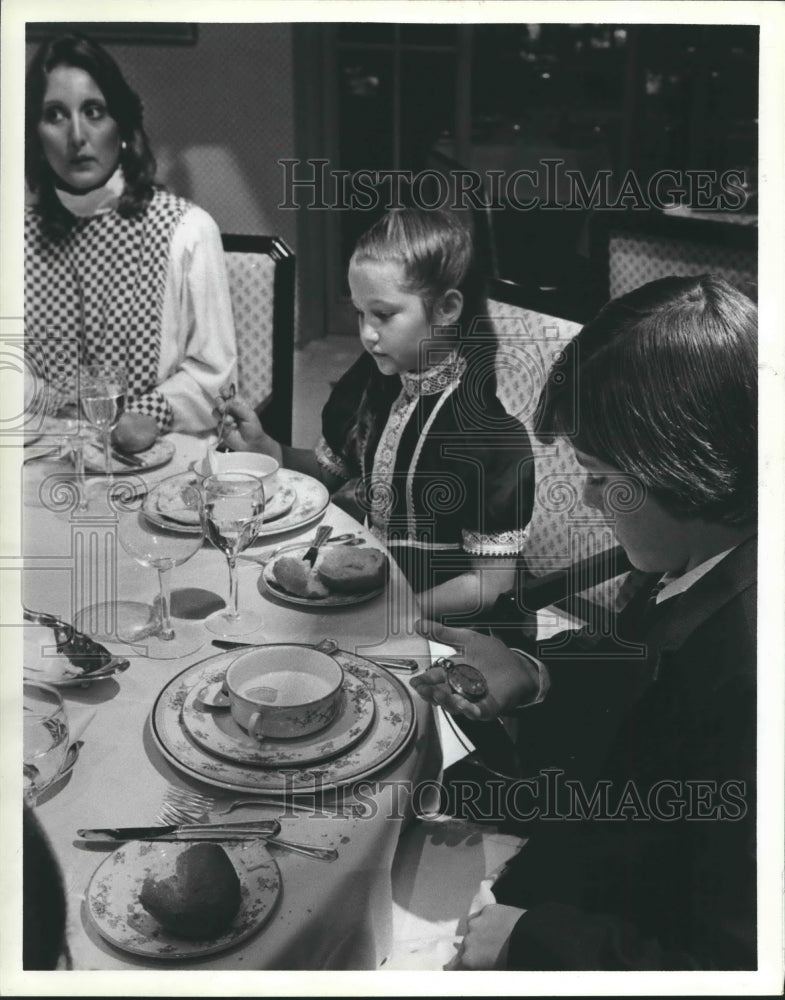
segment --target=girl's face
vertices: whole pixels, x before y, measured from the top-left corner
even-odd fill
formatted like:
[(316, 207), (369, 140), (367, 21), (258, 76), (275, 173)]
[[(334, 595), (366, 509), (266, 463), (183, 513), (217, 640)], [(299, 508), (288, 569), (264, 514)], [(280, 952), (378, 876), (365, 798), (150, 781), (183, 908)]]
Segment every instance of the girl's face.
[(422, 297), (405, 289), (404, 267), (399, 263), (367, 261), (355, 262), (353, 258), (349, 265), (348, 278), (353, 303), (358, 316), (360, 338), (364, 348), (372, 355), (381, 373), (387, 375), (418, 370), (420, 363), (420, 343), (429, 337), (431, 327)]
[(114, 173), (119, 160), (121, 139), (118, 124), (110, 115), (102, 92), (92, 77), (85, 70), (61, 64), (50, 71), (47, 81), (38, 132), (47, 162), (57, 177), (66, 187), (85, 192), (101, 186)]
[(693, 567), (694, 527), (689, 520), (677, 518), (666, 511), (636, 478), (575, 449), (576, 459), (586, 472), (583, 499), (588, 506), (601, 511), (605, 516), (613, 521), (617, 541), (624, 549), (633, 566), (646, 572), (681, 572)]

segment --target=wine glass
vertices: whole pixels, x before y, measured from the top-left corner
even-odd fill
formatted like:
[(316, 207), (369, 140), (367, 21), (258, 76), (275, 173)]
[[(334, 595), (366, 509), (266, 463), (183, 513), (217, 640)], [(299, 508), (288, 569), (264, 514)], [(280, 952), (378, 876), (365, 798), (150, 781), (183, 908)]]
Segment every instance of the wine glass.
[(88, 502), (85, 475), (83, 426), (79, 416), (79, 405), (73, 398), (69, 398), (56, 408), (53, 415), (57, 422), (61, 458), (69, 458), (74, 466), (78, 495), (77, 510), (83, 512), (88, 510)]
[(106, 365), (93, 365), (88, 367), (81, 373), (80, 386), (80, 399), (83, 412), (89, 423), (97, 429), (102, 440), (104, 455), (105, 472), (110, 482), (112, 478), (111, 434), (124, 410), (127, 390), (127, 376), (125, 370), (119, 367)]
[(205, 625), (210, 631), (222, 636), (241, 636), (255, 631), (261, 624), (261, 615), (248, 609), (239, 610), (236, 560), (238, 555), (253, 543), (262, 527), (265, 502), (264, 488), (260, 479), (248, 474), (227, 472), (205, 478), (202, 483), (203, 503), (202, 509), (205, 533), (214, 546), (225, 554), (228, 562), (230, 580), (229, 609), (213, 613), (205, 621)]
[(25, 681), (23, 687), (23, 791), (25, 803), (34, 807), (40, 794), (48, 788), (57, 777), (65, 761), (69, 740), (68, 722), (63, 701), (57, 689), (46, 684)]
[[(135, 601), (115, 601), (93, 606), (79, 613), (78, 622), (114, 622), (114, 637), (122, 641), (143, 647), (146, 656), (155, 659), (171, 659), (190, 654), (202, 646), (206, 638), (201, 623), (178, 621), (176, 632), (171, 619), (171, 570), (189, 560), (203, 546), (204, 534), (201, 518), (201, 497), (197, 488), (189, 484), (179, 485), (175, 476), (159, 483), (142, 502), (134, 498), (125, 499), (121, 483), (110, 497), (118, 512), (118, 539), (123, 548), (138, 564), (158, 570), (159, 594), (152, 605)], [(163, 518), (158, 510), (157, 499), (164, 491), (167, 498), (167, 517)]]

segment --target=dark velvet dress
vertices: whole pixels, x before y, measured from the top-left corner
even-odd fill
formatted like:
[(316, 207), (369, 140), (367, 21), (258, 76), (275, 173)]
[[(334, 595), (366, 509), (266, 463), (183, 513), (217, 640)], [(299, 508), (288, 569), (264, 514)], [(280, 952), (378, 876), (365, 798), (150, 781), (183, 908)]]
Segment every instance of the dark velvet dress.
[(329, 472), (354, 484), (354, 495), (370, 529), (389, 546), (416, 592), (424, 591), (468, 570), (471, 556), (516, 557), (522, 551), (533, 506), (534, 470), (530, 440), (520, 421), (508, 415), (495, 395), (495, 378), (487, 365), (478, 369), (457, 354), (423, 373), (381, 376), (372, 358), (367, 354), (360, 357), (335, 386), (322, 414), (322, 435), (316, 457)]

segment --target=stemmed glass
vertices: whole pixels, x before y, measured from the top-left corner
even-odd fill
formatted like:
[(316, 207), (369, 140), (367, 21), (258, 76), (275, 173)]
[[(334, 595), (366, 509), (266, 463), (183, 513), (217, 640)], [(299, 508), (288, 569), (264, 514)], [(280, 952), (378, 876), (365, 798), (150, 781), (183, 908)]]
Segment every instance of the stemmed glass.
[(25, 803), (34, 807), (39, 796), (56, 778), (65, 762), (69, 741), (68, 723), (63, 701), (57, 689), (45, 684), (25, 681), (23, 689), (23, 791)]
[(93, 365), (86, 368), (80, 375), (80, 399), (83, 412), (89, 423), (97, 429), (102, 440), (104, 455), (105, 472), (110, 482), (112, 478), (111, 434), (124, 410), (127, 390), (127, 375), (123, 368), (106, 365)]
[[(166, 479), (141, 502), (133, 498), (126, 500), (122, 493), (122, 483), (111, 498), (118, 511), (118, 539), (123, 548), (138, 564), (158, 570), (159, 594), (152, 605), (134, 601), (116, 601), (94, 606), (80, 613), (78, 621), (114, 622), (116, 639), (143, 647), (145, 655), (154, 659), (171, 659), (187, 655), (201, 647), (206, 639), (201, 623), (178, 621), (176, 632), (171, 620), (171, 570), (189, 560), (203, 546), (204, 534), (201, 518), (201, 497), (197, 488), (187, 485), (178, 490), (167, 489), (167, 514), (173, 523), (169, 526), (156, 512), (156, 497), (171, 481)], [(178, 523), (188, 525), (185, 531), (178, 527)]]
[(60, 457), (69, 457), (74, 465), (78, 495), (77, 511), (87, 511), (88, 503), (85, 477), (83, 428), (79, 416), (79, 405), (74, 399), (69, 399), (58, 407), (53, 414), (57, 421), (60, 438)]
[(262, 527), (265, 503), (264, 487), (261, 480), (248, 474), (227, 472), (205, 478), (202, 483), (203, 503), (203, 522), (206, 535), (215, 547), (224, 553), (228, 563), (230, 580), (229, 609), (213, 613), (205, 621), (205, 625), (211, 632), (224, 636), (241, 636), (255, 631), (261, 624), (261, 615), (248, 609), (239, 610), (236, 560), (238, 555), (253, 543)]

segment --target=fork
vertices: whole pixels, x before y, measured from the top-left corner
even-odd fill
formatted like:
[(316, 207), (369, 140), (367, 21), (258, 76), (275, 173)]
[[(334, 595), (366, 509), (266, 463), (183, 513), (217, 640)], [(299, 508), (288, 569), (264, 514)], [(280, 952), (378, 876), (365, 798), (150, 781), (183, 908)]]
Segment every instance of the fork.
[[(302, 548), (303, 541), (293, 541), (279, 546), (272, 550), (256, 554), (240, 554), (239, 559), (253, 562), (264, 566), (281, 553), (287, 551)], [(350, 533), (330, 537), (323, 545), (328, 546), (339, 545), (348, 546), (357, 546), (365, 544), (365, 539)]]
[[(330, 812), (342, 815), (347, 815), (342, 809), (329, 809), (316, 804), (306, 805), (290, 801), (284, 802), (273, 798), (259, 797), (235, 800), (220, 808), (215, 800), (196, 791), (170, 788), (165, 793), (156, 821), (165, 824), (174, 824), (186, 822), (207, 822), (213, 816), (225, 816), (237, 808), (248, 806), (259, 806), (298, 811), (314, 815), (320, 812)], [(356, 816), (365, 813), (362, 805), (350, 804), (348, 815)]]

